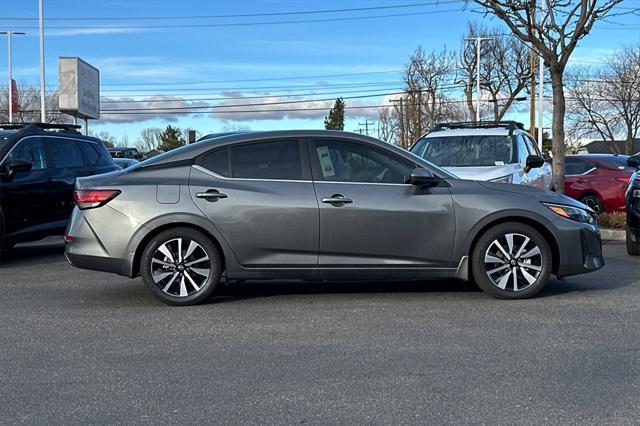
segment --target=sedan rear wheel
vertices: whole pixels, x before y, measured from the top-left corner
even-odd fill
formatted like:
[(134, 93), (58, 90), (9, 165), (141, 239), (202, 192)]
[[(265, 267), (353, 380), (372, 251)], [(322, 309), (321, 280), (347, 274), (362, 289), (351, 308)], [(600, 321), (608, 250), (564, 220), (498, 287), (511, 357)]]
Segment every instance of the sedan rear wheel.
[(220, 278), (221, 268), (220, 256), (214, 244), (202, 233), (190, 228), (176, 228), (162, 232), (147, 245), (142, 257), (141, 273), (145, 283), (160, 300), (171, 305), (190, 305), (200, 303), (210, 296), (216, 288)]
[(518, 299), (531, 297), (541, 290), (546, 284), (551, 271), (551, 251), (547, 242), (543, 236), (530, 226), (518, 223), (505, 223), (493, 227), (481, 236), (472, 255), (472, 263), (473, 275), (479, 287), (484, 291), (498, 298), (511, 299)]

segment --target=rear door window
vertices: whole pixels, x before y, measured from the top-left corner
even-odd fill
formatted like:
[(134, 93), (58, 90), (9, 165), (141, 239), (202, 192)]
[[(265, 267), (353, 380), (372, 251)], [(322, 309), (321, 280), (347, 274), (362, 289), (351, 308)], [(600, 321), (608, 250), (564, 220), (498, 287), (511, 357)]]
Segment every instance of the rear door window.
[(231, 159), (231, 176), (234, 178), (257, 179), (290, 180), (302, 180), (303, 176), (300, 144), (298, 140), (281, 140), (277, 141), (269, 141), (241, 144), (232, 146), (230, 151)]
[(577, 158), (566, 158), (565, 163), (565, 175), (579, 175), (584, 173), (593, 168), (593, 165), (581, 159)]
[(56, 168), (71, 168), (84, 166), (84, 161), (80, 149), (75, 141), (70, 139), (56, 138), (47, 138), (46, 140)]

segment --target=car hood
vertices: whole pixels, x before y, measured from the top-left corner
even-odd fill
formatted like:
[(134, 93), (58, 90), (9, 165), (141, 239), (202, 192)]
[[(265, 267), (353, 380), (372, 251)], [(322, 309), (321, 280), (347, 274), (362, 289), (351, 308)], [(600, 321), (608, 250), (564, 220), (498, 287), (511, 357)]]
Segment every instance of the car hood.
[(513, 173), (516, 165), (506, 164), (504, 165), (493, 166), (463, 167), (443, 167), (448, 171), (449, 171), (461, 179), (470, 180), (488, 181), (504, 177)]
[(592, 211), (590, 208), (580, 202), (562, 194), (545, 190), (530, 186), (489, 182), (479, 182), (477, 183), (488, 189), (492, 190), (517, 194), (525, 197), (534, 198), (541, 202), (561, 204), (575, 207), (590, 211)]

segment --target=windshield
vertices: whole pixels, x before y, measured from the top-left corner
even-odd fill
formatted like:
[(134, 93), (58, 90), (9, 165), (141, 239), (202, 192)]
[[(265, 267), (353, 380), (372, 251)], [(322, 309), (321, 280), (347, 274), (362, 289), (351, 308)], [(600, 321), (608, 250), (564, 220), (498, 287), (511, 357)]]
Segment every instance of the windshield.
[(498, 166), (514, 162), (513, 142), (511, 136), (486, 135), (488, 136), (462, 136), (440, 137), (426, 137), (419, 140), (411, 150), (415, 154), (437, 165), (444, 167), (467, 167)]
[(623, 155), (618, 155), (616, 156), (606, 157), (601, 159), (602, 162), (608, 165), (613, 169), (633, 169), (627, 166), (627, 160), (629, 156)]

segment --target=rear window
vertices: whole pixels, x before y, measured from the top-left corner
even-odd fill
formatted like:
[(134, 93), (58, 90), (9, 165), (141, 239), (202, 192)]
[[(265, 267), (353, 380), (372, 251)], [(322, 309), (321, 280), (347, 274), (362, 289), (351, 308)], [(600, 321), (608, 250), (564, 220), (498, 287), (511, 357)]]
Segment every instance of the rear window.
[(497, 166), (515, 162), (513, 139), (509, 136), (488, 135), (484, 136), (462, 136), (440, 137), (426, 137), (419, 140), (411, 150), (415, 154), (437, 165), (444, 167), (468, 167)]
[(603, 158), (598, 159), (607, 166), (612, 169), (617, 169), (621, 170), (628, 169), (632, 170), (632, 168), (628, 167), (627, 162), (628, 156), (624, 155), (617, 155), (619, 156), (614, 156)]

